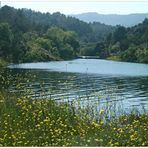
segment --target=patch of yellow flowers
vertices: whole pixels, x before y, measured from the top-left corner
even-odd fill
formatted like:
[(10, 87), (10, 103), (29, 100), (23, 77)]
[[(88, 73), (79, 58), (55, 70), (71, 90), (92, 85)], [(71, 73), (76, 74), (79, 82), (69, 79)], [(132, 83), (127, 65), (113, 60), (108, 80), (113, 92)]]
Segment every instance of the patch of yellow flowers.
[[(72, 112), (69, 112), (70, 104), (67, 108), (67, 105), (63, 104), (58, 105), (56, 102), (47, 100), (34, 100), (30, 97), (25, 97), (17, 98), (12, 96), (11, 101), (13, 100), (13, 102), (9, 102), (5, 100), (4, 96), (1, 95), (0, 98), (5, 104), (0, 108), (1, 113), (0, 118), (0, 146), (148, 146), (148, 114), (134, 115), (122, 116), (118, 121), (114, 122), (105, 123), (102, 121), (92, 121), (84, 117), (82, 118), (78, 115)], [(100, 113), (101, 115), (105, 112), (101, 109)]]
[[(113, 121), (105, 122), (104, 121), (105, 110), (101, 109), (99, 112), (100, 117), (102, 117), (102, 120), (98, 120), (96, 119), (92, 120), (87, 113), (89, 113), (87, 109), (80, 110), (82, 109), (77, 110), (78, 113), (72, 110), (71, 105), (63, 103), (59, 104), (54, 101), (43, 99), (36, 100), (28, 96), (17, 97), (14, 93), (0, 91), (0, 146), (148, 146), (148, 114), (146, 113), (141, 115), (131, 114), (127, 116), (123, 116), (114, 122)], [(0, 85), (2, 86), (11, 84), (11, 81), (19, 81), (18, 78), (20, 76), (16, 76), (16, 80), (12, 79), (8, 74), (7, 78), (7, 82), (0, 74)], [(21, 83), (18, 83), (17, 89), (21, 89)]]

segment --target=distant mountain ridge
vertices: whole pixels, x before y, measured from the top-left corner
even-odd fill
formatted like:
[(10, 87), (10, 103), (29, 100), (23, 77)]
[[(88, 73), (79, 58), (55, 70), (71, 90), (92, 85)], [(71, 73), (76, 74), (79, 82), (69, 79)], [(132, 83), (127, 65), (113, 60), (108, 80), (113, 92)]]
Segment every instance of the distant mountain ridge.
[(89, 23), (90, 22), (98, 22), (103, 23), (107, 25), (113, 25), (111, 26), (122, 25), (128, 27), (133, 26), (137, 24), (142, 22), (145, 18), (148, 18), (148, 13), (141, 13), (129, 14), (125, 15), (111, 14), (99, 14), (95, 12), (90, 12), (86, 13), (79, 14), (73, 15), (69, 15), (76, 18), (77, 18), (81, 20)]

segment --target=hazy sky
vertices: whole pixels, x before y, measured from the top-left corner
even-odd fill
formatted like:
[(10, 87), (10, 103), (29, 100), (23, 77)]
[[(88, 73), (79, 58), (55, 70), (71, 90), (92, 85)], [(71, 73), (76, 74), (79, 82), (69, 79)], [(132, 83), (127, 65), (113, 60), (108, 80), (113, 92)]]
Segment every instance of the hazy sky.
[(70, 1), (64, 0), (66, 1), (60, 0), (37, 0), (1, 0), (1, 4), (2, 6), (7, 5), (12, 6), (16, 8), (29, 8), (33, 10), (44, 12), (49, 12), (51, 13), (59, 11), (60, 12), (66, 14), (77, 14), (87, 12), (97, 12), (101, 14), (121, 14), (140, 13), (148, 13), (148, 1), (136, 1), (130, 0), (130, 2), (126, 0), (127, 1), (120, 0), (117, 2), (118, 1), (113, 1), (109, 2), (109, 1), (87, 0), (88, 1), (83, 0), (79, 1), (80, 0), (68, 0)]

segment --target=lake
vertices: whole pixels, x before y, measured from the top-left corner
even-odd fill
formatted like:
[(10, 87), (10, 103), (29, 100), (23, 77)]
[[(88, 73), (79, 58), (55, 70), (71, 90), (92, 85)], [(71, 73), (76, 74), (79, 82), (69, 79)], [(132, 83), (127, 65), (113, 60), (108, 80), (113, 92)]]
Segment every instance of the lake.
[[(8, 66), (9, 70), (12, 74), (16, 73), (23, 74), (29, 71), (32, 75), (36, 75), (36, 78), (32, 81), (30, 77), (29, 85), (25, 86), (32, 90), (32, 95), (37, 99), (41, 94), (45, 96), (45, 98), (53, 98), (58, 101), (67, 101), (71, 102), (75, 100), (80, 99), (81, 100), (81, 104), (85, 104), (89, 101), (95, 104), (95, 100), (100, 101), (100, 106), (107, 102), (116, 102), (116, 107), (120, 109), (122, 107), (124, 111), (129, 110), (134, 107), (140, 110), (143, 108), (148, 112), (148, 64), (142, 64), (123, 62), (118, 62), (106, 60), (94, 59), (75, 59), (77, 60), (65, 61), (42, 62), (36, 63), (29, 63), (13, 65)], [(40, 86), (42, 83), (42, 89)], [(14, 89), (14, 85), (12, 89)]]

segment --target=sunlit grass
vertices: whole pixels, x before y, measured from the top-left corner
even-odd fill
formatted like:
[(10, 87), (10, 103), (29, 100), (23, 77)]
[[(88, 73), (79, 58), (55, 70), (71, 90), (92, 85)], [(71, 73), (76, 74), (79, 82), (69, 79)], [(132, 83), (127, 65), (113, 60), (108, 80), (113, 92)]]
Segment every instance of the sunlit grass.
[[(129, 115), (123, 115), (119, 117), (116, 117), (116, 120), (104, 119), (108, 113), (105, 109), (101, 109), (93, 113), (93, 106), (90, 105), (83, 108), (80, 107), (80, 101), (77, 102), (77, 106), (75, 108), (76, 102), (72, 104), (68, 103), (52, 101), (51, 99), (41, 98), (37, 100), (28, 95), (19, 95), (6, 89), (1, 89), (0, 94), (0, 146), (148, 146), (148, 114), (146, 113), (141, 114), (137, 112), (128, 114)], [(1, 81), (2, 79), (6, 85), (8, 80), (1, 76)], [(19, 85), (22, 82), (18, 81), (18, 89), (22, 85)], [(9, 83), (12, 83), (10, 76), (9, 78)]]
[(108, 57), (107, 60), (120, 61), (122, 61), (121, 57), (118, 55), (112, 55)]

